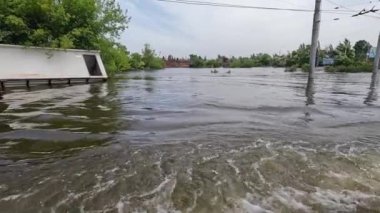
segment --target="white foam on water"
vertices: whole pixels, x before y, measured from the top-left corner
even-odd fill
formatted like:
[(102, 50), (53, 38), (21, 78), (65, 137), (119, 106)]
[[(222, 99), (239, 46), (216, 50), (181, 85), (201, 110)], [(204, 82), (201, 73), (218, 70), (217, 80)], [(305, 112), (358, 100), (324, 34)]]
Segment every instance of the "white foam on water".
[(47, 154), (51, 154), (55, 152), (53, 151), (49, 151), (51, 152), (29, 152), (32, 154), (43, 154), (41, 155)]
[(15, 200), (22, 196), (22, 194), (15, 194), (17, 195), (12, 195), (5, 197), (1, 199), (0, 200), (1, 201), (10, 201)]
[(10, 146), (19, 144), (20, 142), (13, 141), (9, 141), (5, 143), (5, 145), (9, 145)]
[(241, 209), (242, 209), (244, 213), (271, 213), (272, 211), (267, 210), (258, 205), (255, 205), (251, 203), (247, 200), (245, 199), (241, 199), (240, 201), (240, 205), (239, 205)]
[(187, 154), (184, 155), (193, 155), (195, 153), (195, 149), (194, 148), (189, 151), (185, 153)]
[(119, 201), (116, 205), (116, 210), (117, 208), (118, 213), (124, 213), (125, 205), (120, 199)]
[(187, 169), (186, 172), (190, 181), (192, 181), (193, 172), (193, 168), (191, 167)]
[(216, 155), (205, 156), (207, 157), (202, 157), (201, 163), (205, 163), (214, 159), (215, 159), (219, 157), (219, 154), (214, 154)]
[(45, 183), (50, 180), (51, 180), (51, 177), (47, 177), (45, 178), (39, 182), (37, 183), (40, 185)]
[(49, 115), (62, 116), (62, 114), (60, 113), (48, 113), (41, 110), (42, 111), (37, 111), (18, 113), (2, 113), (2, 116), (9, 116), (24, 117), (26, 118), (31, 117), (35, 117), (41, 115)]
[(296, 153), (300, 156), (301, 156), (302, 160), (302, 161), (307, 162), (308, 160), (307, 154), (303, 151), (296, 149), (293, 148), (290, 150)]
[(273, 144), (273, 143), (269, 141), (265, 141), (264, 144), (265, 142), (265, 146), (267, 150), (273, 150), (273, 146), (272, 148)]
[(6, 146), (2, 145), (0, 146), (0, 150), (9, 149), (12, 147), (10, 146), (8, 146), (4, 145)]
[(11, 195), (0, 199), (0, 201), (11, 201), (20, 199), (24, 199), (29, 197), (37, 193), (39, 191), (34, 191), (30, 193), (26, 193)]
[(350, 190), (335, 191), (327, 189), (328, 190), (317, 188), (317, 191), (311, 194), (310, 197), (313, 201), (322, 205), (327, 209), (337, 211), (347, 211), (351, 212), (356, 211), (356, 207), (360, 204), (366, 207), (366, 202), (369, 200), (375, 200), (380, 203), (380, 197), (376, 195), (372, 194), (368, 194), (358, 191), (348, 191)]
[[(55, 209), (56, 209), (63, 205), (68, 203), (73, 200), (75, 200), (79, 198), (85, 194), (86, 193), (81, 193), (77, 194), (73, 193), (69, 193), (64, 199), (60, 201), (55, 205)], [(52, 210), (54, 210), (53, 208)]]
[(15, 122), (9, 124), (9, 125), (13, 130), (30, 129), (34, 129), (34, 128), (50, 126), (50, 124), (46, 123), (21, 123), (17, 121)]
[(157, 211), (157, 213), (180, 213), (182, 212), (171, 208), (166, 208), (166, 207), (161, 205), (157, 205), (156, 209)]
[(273, 154), (274, 155), (268, 157), (264, 157), (260, 158), (260, 162), (262, 163), (263, 162), (272, 160), (276, 159), (279, 155), (280, 154), (277, 153)]
[(266, 143), (268, 141), (265, 141), (261, 138), (260, 138), (255, 141), (258, 143)]
[(227, 159), (227, 162), (230, 167), (233, 168), (237, 176), (238, 175), (240, 174), (240, 171), (238, 167), (234, 164), (234, 160), (230, 159)]
[[(73, 128), (65, 127), (63, 128), (59, 128), (59, 130), (64, 130), (79, 131), (85, 129), (85, 127), (75, 127)], [(90, 133), (89, 131), (88, 133)]]
[(139, 196), (140, 198), (152, 195), (157, 193), (161, 191), (169, 182), (173, 180), (172, 178), (166, 177), (164, 181), (160, 183), (157, 187), (148, 192), (144, 193)]
[(115, 168), (108, 170), (105, 171), (105, 174), (114, 173), (120, 170), (120, 168), (119, 167), (115, 167)]
[(98, 182), (102, 179), (103, 179), (103, 176), (99, 175), (100, 174), (95, 174), (95, 178), (99, 181)]
[(110, 180), (104, 183), (97, 183), (94, 187), (95, 191), (97, 194), (103, 191), (107, 190), (111, 188), (115, 185), (116, 185), (116, 181), (114, 180)]
[(100, 110), (105, 111), (109, 111), (112, 109), (106, 106), (100, 105), (97, 106)]
[(132, 153), (132, 157), (133, 156), (140, 153), (142, 151), (139, 149), (137, 150)]
[(192, 206), (188, 207), (185, 212), (189, 212), (187, 213), (193, 212), (197, 205), (198, 195), (198, 193), (194, 192), (193, 195), (193, 201), (194, 199)]
[(137, 171), (135, 171), (129, 174), (124, 175), (125, 178), (129, 178), (134, 176), (137, 175)]
[(252, 168), (255, 170), (258, 175), (261, 182), (265, 184), (267, 184), (267, 183), (264, 177), (260, 171), (259, 168), (260, 168), (260, 164), (257, 162), (256, 162), (252, 164)]
[(351, 177), (351, 176), (344, 172), (340, 173), (335, 172), (331, 171), (330, 171), (325, 175), (328, 177), (334, 178), (342, 180), (343, 179), (347, 179)]
[(160, 154), (159, 158), (155, 163), (154, 161), (154, 165), (156, 165), (157, 166), (159, 170), (159, 174), (160, 174), (164, 173), (161, 171), (163, 171), (162, 166), (162, 160), (163, 156), (164, 155)]
[(9, 187), (5, 184), (0, 184), (0, 191), (3, 190), (9, 189), (7, 188)]
[(294, 211), (298, 211), (305, 212), (305, 213), (312, 212), (312, 209), (300, 201), (303, 199), (307, 196), (307, 193), (290, 187), (283, 187), (273, 192), (271, 197), (267, 199), (267, 202), (272, 203), (276, 201), (280, 202), (281, 204)]
[(283, 187), (274, 191), (270, 197), (266, 199), (262, 202), (263, 206), (272, 208), (278, 201), (282, 205), (287, 207), (290, 211), (313, 212), (311, 205), (321, 206), (323, 211), (330, 212), (355, 212), (358, 206), (367, 206), (374, 202), (380, 203), (380, 196), (373, 194), (368, 194), (363, 192), (357, 191), (344, 190), (336, 191), (329, 189), (323, 189), (316, 187), (314, 192), (307, 192), (301, 191), (291, 187)]
[(211, 170), (213, 174), (214, 173), (215, 175), (219, 175), (219, 174), (216, 170)]
[(231, 150), (227, 152), (230, 154), (240, 153), (240, 150), (235, 149), (231, 149)]
[[(139, 196), (138, 197), (138, 198), (142, 198), (144, 201), (142, 205), (141, 204), (139, 208), (144, 209), (148, 209), (155, 208), (157, 213), (158, 212), (180, 212), (176, 210), (175, 211), (173, 203), (171, 199), (173, 192), (177, 184), (177, 179), (176, 179), (174, 174), (169, 177), (168, 177), (161, 183), (155, 188), (149, 192), (143, 194)], [(149, 198), (146, 200), (144, 199)]]
[(318, 153), (318, 150), (317, 149), (305, 147), (300, 146), (296, 148), (299, 150), (302, 150), (308, 152), (315, 153), (313, 154)]
[(86, 120), (91, 119), (87, 116), (73, 115), (69, 116), (66, 117), (78, 119), (85, 119)]
[(79, 177), (80, 177), (87, 172), (84, 170), (81, 171), (76, 173), (75, 172), (74, 176)]
[(217, 181), (215, 184), (215, 186), (219, 186), (223, 184), (223, 182), (221, 181)]
[(210, 199), (210, 203), (212, 206), (216, 205), (218, 198), (218, 196), (215, 196)]

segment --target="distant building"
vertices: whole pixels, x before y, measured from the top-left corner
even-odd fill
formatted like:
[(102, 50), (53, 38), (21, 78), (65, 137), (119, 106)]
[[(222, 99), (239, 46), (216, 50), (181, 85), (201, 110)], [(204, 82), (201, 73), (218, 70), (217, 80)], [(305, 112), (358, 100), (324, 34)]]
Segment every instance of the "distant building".
[(335, 61), (333, 58), (327, 57), (325, 58), (323, 58), (322, 63), (323, 66), (327, 66), (334, 65)]
[(374, 59), (376, 55), (376, 47), (372, 47), (367, 54), (367, 57), (370, 59)]
[(172, 57), (174, 56), (169, 55), (167, 59), (164, 56), (163, 59), (165, 63), (165, 67), (168, 68), (189, 68), (190, 66), (190, 60), (188, 59), (178, 58)]

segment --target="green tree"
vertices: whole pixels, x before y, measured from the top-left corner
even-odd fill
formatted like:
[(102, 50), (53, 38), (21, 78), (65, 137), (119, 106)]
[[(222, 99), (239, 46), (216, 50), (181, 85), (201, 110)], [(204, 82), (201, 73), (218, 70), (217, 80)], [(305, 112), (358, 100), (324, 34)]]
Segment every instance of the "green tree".
[[(127, 28), (129, 21), (126, 12), (122, 10), (116, 0), (0, 0), (0, 43), (33, 46), (60, 48), (93, 49), (98, 49), (102, 51), (102, 57), (105, 61), (107, 69), (111, 73), (127, 67), (126, 62), (126, 51), (120, 51), (120, 47), (116, 41), (119, 37), (121, 32)], [(112, 61), (110, 58), (116, 55), (124, 57), (115, 57)], [(115, 49), (110, 51), (108, 48)]]
[(351, 65), (354, 63), (355, 53), (353, 48), (352, 47), (351, 42), (347, 39), (346, 39), (342, 42), (340, 42), (336, 48), (336, 52), (335, 63), (337, 65), (344, 65), (346, 66)]
[(139, 70), (144, 69), (145, 65), (142, 59), (142, 56), (138, 53), (133, 53), (132, 55), (131, 53), (130, 60), (131, 68), (134, 70)]
[(149, 44), (145, 44), (144, 47), (144, 49), (142, 51), (142, 60), (144, 63), (144, 68), (147, 69), (160, 69), (164, 68), (165, 65), (162, 59), (156, 55), (155, 51), (151, 48)]
[(364, 40), (359, 40), (361, 41), (357, 41), (354, 46), (355, 56), (357, 60), (362, 60), (366, 59), (367, 55), (367, 54), (372, 47), (372, 45), (368, 42)]
[(337, 53), (341, 55), (344, 55), (350, 58), (354, 58), (355, 54), (355, 53), (352, 47), (351, 42), (347, 39), (346, 39), (342, 42), (340, 42), (336, 48)]
[(200, 56), (193, 54), (191, 54), (190, 57), (190, 67), (195, 68), (201, 68), (205, 66), (205, 63), (206, 59), (204, 59)]
[(261, 53), (257, 55), (256, 56), (255, 58), (256, 66), (270, 66), (272, 63), (272, 56), (271, 56), (268, 54), (263, 54)]
[(142, 60), (144, 63), (145, 64), (145, 68), (150, 68), (155, 57), (155, 51), (152, 49), (151, 48), (149, 44), (145, 44), (144, 47), (144, 49), (142, 51)]
[(100, 47), (103, 51), (101, 53), (102, 59), (108, 72), (112, 74), (118, 72), (122, 72), (127, 71), (131, 69), (130, 60), (128, 54), (129, 54), (125, 46), (122, 45), (117, 43), (113, 43), (106, 40), (101, 41), (103, 42), (99, 42)]

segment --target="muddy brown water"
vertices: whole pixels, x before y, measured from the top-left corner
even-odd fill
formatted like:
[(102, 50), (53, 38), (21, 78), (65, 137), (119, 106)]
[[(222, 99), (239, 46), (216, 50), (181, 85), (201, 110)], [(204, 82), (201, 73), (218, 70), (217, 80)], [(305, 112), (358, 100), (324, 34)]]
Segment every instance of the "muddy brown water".
[(371, 74), (337, 74), (317, 73), (313, 93), (305, 93), (307, 77), (305, 73), (284, 73), (283, 69), (257, 68), (253, 69), (233, 69), (231, 74), (222, 69), (216, 74), (212, 74), (209, 69), (170, 69), (154, 72), (132, 72), (105, 83), (83, 85), (44, 87), (34, 87), (30, 90), (16, 88), (7, 90), (0, 102), (0, 212), (263, 212), (378, 212), (380, 208), (380, 103), (375, 89), (370, 89)]

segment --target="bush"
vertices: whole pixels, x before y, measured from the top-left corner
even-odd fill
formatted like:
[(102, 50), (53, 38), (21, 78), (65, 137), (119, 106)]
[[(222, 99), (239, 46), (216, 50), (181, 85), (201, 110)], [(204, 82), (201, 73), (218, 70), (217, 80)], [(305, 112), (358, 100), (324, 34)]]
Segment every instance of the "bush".
[(135, 76), (129, 79), (136, 80), (140, 80), (144, 79), (140, 76)]
[(374, 67), (370, 64), (359, 64), (361, 65), (357, 65), (343, 66), (344, 65), (338, 66), (330, 66), (325, 68), (325, 71), (328, 72), (342, 72), (353, 73), (368, 72), (372, 72), (373, 68)]
[(293, 72), (297, 71), (298, 67), (296, 65), (292, 65), (294, 66), (288, 67), (285, 68), (285, 72)]
[(149, 81), (154, 81), (155, 79), (155, 77), (151, 76), (147, 75), (149, 76), (145, 76), (144, 79), (144, 80)]
[(310, 65), (308, 64), (304, 64), (301, 66), (301, 70), (304, 72), (309, 72), (310, 70)]

